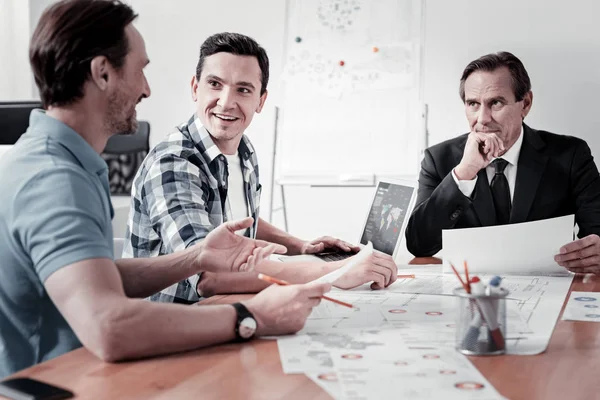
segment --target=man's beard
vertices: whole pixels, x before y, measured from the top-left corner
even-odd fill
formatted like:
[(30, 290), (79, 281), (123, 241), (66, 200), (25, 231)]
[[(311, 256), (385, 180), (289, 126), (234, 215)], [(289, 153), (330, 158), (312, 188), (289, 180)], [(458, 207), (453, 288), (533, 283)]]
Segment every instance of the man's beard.
[(123, 114), (129, 110), (129, 108), (125, 99), (126, 95), (121, 92), (113, 95), (109, 100), (108, 112), (106, 124), (107, 125), (107, 129), (111, 134), (128, 135), (134, 134), (137, 130), (138, 126), (138, 122), (136, 118), (135, 109), (128, 115)]

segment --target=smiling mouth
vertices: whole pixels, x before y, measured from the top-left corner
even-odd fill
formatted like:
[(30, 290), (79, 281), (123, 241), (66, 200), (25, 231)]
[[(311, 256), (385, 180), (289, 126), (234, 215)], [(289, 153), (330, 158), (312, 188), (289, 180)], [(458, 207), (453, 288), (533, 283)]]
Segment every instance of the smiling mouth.
[(213, 113), (213, 116), (223, 121), (232, 122), (238, 120), (239, 118), (229, 115), (225, 114)]

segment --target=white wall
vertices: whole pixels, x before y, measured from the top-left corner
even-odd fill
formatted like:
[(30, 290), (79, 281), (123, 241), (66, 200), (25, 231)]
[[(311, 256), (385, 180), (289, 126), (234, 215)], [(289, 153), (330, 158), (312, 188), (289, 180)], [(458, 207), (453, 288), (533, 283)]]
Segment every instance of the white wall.
[[(592, 0), (575, 0), (568, 2), (553, 0), (503, 0), (498, 2), (475, 0), (426, 0), (423, 65), (424, 99), (429, 106), (429, 145), (466, 132), (468, 128), (457, 92), (461, 72), (468, 62), (486, 53), (501, 50), (511, 51), (523, 61), (531, 76), (534, 93), (534, 105), (527, 122), (534, 127), (581, 137), (587, 140), (596, 156), (600, 154), (600, 138), (595, 136), (598, 102), (596, 95), (600, 90), (600, 26), (596, 21), (600, 11), (600, 4)], [(130, 0), (131, 4), (140, 15), (136, 25), (145, 38), (151, 63), (147, 70), (153, 96), (140, 104), (138, 115), (152, 123), (152, 144), (162, 139), (173, 126), (187, 119), (193, 110), (189, 87), (189, 82), (195, 70), (200, 43), (209, 35), (224, 30), (236, 31), (252, 36), (266, 48), (271, 60), (270, 96), (263, 112), (255, 118), (248, 132), (259, 154), (263, 182), (262, 217), (268, 217), (274, 115), (273, 108), (277, 101), (278, 91), (277, 82), (282, 70), (285, 0), (230, 1), (226, 6), (207, 1), (181, 0)], [(373, 189), (287, 187), (289, 225), (292, 233), (307, 238), (329, 233), (355, 241)], [(277, 213), (274, 223), (282, 227), (281, 213)], [(29, 0), (33, 3), (46, 3), (52, 0)]]
[(30, 71), (28, 57), (28, 44), (30, 35), (29, 2), (21, 0), (0, 0), (0, 101), (15, 100), (28, 100), (34, 98), (32, 87), (32, 75)]
[(568, 2), (555, 0), (513, 0), (491, 1), (465, 0), (426, 0), (426, 32), (424, 52), (424, 98), (429, 107), (429, 123), (430, 145), (468, 131), (462, 103), (458, 95), (459, 80), (465, 65), (484, 54), (503, 50), (510, 51), (522, 60), (531, 78), (534, 96), (533, 109), (525, 121), (532, 127), (580, 137), (587, 140), (596, 156), (600, 156), (600, 138), (597, 133), (600, 84), (600, 25), (597, 20), (600, 13), (600, 3), (593, 0), (573, 0)]
[[(471, 61), (487, 53), (503, 50), (511, 51), (522, 60), (530, 75), (534, 94), (533, 109), (525, 121), (533, 127), (580, 137), (587, 141), (596, 157), (600, 161), (600, 136), (597, 132), (600, 83), (600, 2), (592, 0), (574, 0), (569, 2), (554, 0), (503, 0), (499, 1), (463, 0), (425, 0), (425, 19), (423, 65), (423, 98), (429, 109), (428, 128), (430, 145), (469, 131), (458, 91), (459, 79), (465, 66)], [(320, 189), (290, 188), (288, 198), (291, 232), (307, 237), (315, 236), (325, 231), (344, 236), (350, 240), (361, 225), (368, 196), (368, 189)]]
[[(29, 3), (29, 38), (32, 35), (43, 12), (47, 7), (56, 2), (56, 0), (30, 0), (26, 1), (20, 0), (14, 0), (17, 1), (21, 1), (24, 3)], [(39, 92), (31, 73), (31, 82), (32, 98), (39, 99)], [(29, 72), (30, 68), (28, 63), (27, 68)]]

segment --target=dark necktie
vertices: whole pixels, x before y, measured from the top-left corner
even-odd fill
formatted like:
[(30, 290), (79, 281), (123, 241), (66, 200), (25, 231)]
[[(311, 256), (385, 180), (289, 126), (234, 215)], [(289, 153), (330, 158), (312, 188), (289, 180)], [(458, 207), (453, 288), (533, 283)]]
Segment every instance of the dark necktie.
[(495, 174), (490, 184), (496, 215), (496, 223), (500, 225), (509, 223), (511, 208), (511, 202), (510, 191), (508, 181), (504, 173), (505, 168), (509, 164), (506, 160), (499, 158), (491, 162), (495, 170)]

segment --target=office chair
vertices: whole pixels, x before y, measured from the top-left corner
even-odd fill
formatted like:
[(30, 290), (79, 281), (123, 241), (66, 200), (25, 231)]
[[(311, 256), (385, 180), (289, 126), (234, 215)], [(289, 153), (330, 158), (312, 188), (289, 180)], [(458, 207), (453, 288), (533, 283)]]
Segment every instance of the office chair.
[(133, 135), (115, 135), (110, 138), (102, 154), (103, 159), (107, 162), (109, 169), (109, 182), (111, 195), (130, 195), (134, 177), (141, 164), (149, 151), (149, 144), (150, 124), (146, 121), (138, 121), (138, 129)]
[(40, 101), (0, 101), (0, 145), (13, 145), (27, 129), (29, 125), (29, 118), (32, 110), (38, 108), (42, 108)]

